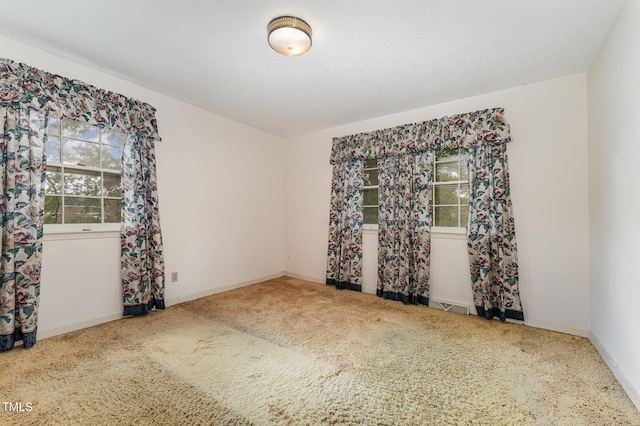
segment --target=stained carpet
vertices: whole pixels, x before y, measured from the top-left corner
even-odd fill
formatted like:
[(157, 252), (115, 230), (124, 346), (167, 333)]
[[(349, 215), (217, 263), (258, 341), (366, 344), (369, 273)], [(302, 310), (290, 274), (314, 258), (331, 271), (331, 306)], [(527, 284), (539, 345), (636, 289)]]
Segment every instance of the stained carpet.
[[(0, 354), (0, 398), (15, 405), (0, 407), (0, 425), (22, 425), (640, 425), (640, 415), (588, 339), (509, 323), (494, 321), (384, 300), (372, 295), (353, 292), (285, 277), (177, 305), (140, 317), (129, 318), (42, 340), (29, 350), (18, 348)], [(11, 411), (19, 401), (21, 411)]]

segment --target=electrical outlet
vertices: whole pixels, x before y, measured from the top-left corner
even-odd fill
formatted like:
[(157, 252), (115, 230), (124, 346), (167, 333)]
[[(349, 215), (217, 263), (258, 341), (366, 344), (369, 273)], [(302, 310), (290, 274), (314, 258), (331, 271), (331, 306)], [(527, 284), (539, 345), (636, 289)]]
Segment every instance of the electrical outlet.
[(171, 282), (177, 282), (178, 280), (178, 273), (177, 271), (175, 272), (171, 272)]

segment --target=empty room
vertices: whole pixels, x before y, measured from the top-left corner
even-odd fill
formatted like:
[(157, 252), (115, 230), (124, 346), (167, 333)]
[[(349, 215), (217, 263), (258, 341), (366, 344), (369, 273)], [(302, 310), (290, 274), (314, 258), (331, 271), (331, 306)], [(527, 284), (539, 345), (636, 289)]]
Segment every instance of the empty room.
[(640, 207), (635, 159), (640, 158), (637, 125), (640, 114), (640, 0), (500, 0), (300, 1), (4, 0), (0, 5), (0, 224), (2, 235), (0, 298), (0, 425), (640, 425), (640, 334), (636, 325), (640, 288), (635, 267), (640, 257), (640, 232), (633, 224)]

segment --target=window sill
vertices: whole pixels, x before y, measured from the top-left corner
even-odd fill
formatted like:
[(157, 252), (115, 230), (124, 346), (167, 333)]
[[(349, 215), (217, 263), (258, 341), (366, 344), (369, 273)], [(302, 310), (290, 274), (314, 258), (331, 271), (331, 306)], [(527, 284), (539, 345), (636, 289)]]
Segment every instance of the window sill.
[(378, 230), (378, 225), (376, 224), (363, 224), (363, 230), (366, 231), (373, 231), (377, 232)]
[(115, 227), (111, 226), (102, 226), (99, 227), (83, 225), (76, 226), (72, 225), (45, 225), (43, 239), (45, 241), (73, 240), (88, 239), (113, 238), (119, 238), (120, 234), (120, 226), (118, 223)]
[(78, 232), (56, 233), (44, 234), (43, 241), (79, 240), (86, 239), (98, 239), (111, 238), (116, 239), (120, 237), (120, 232), (114, 231), (92, 231), (90, 232)]
[(432, 229), (432, 238), (439, 239), (453, 239), (466, 240), (467, 237), (466, 228), (443, 228), (439, 229)]
[[(437, 227), (433, 227), (431, 233), (433, 238), (448, 239), (466, 239), (466, 235), (467, 233), (466, 228), (459, 228)], [(378, 225), (368, 224), (363, 224), (363, 234), (378, 234)]]

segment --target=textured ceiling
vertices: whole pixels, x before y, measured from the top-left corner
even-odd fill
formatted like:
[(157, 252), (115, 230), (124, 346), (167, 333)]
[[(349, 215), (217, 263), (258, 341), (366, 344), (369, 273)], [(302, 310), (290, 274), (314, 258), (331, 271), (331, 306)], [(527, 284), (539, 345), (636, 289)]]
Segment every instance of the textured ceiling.
[[(604, 40), (624, 0), (338, 0), (90, 0), (2, 0), (0, 18), (0, 35), (23, 42), (276, 135), (290, 136), (534, 82), (586, 71)], [(273, 52), (267, 44), (266, 27), (270, 20), (281, 15), (295, 15), (309, 23), (313, 31), (313, 46), (307, 55), (289, 58)]]

